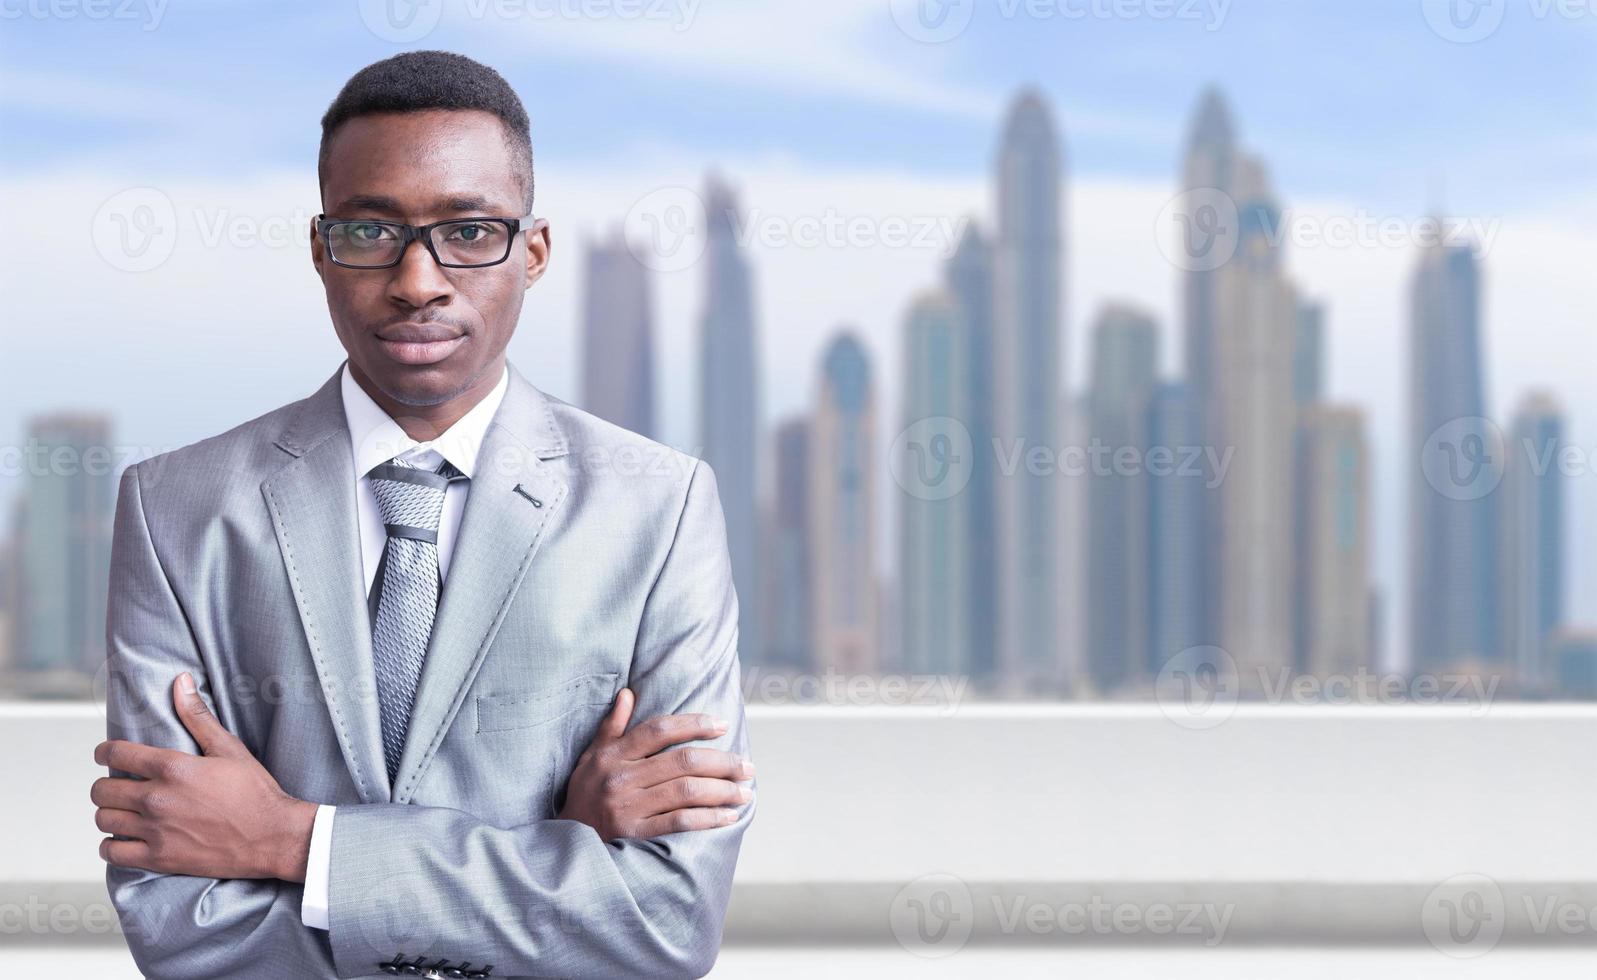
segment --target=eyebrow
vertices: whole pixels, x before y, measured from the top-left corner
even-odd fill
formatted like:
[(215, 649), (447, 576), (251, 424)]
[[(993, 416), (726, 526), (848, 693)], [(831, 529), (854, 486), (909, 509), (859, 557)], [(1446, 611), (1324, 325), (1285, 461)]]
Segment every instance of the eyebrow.
[[(344, 199), (332, 213), (346, 213), (352, 211), (363, 211), (399, 215), (404, 211), (396, 199), (381, 195), (357, 194)], [(434, 201), (428, 213), (442, 212), (467, 213), (496, 212), (504, 209), (494, 206), (486, 197), (478, 195), (449, 195)]]

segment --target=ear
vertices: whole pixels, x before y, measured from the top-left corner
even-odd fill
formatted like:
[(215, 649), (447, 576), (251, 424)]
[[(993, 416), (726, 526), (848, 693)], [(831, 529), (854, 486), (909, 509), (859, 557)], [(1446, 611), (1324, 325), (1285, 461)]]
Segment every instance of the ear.
[(325, 282), (324, 268), (325, 256), (325, 244), (318, 233), (317, 228), (317, 218), (313, 217), (309, 223), (310, 249), (312, 262), (318, 276)]
[(524, 288), (531, 288), (542, 276), (548, 265), (551, 249), (551, 239), (549, 226), (546, 219), (536, 218), (529, 227), (524, 230), (525, 239), (526, 269)]

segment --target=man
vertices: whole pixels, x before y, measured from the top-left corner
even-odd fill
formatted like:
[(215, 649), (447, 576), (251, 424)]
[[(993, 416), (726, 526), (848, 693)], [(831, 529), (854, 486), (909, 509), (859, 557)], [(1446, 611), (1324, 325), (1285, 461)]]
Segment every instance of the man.
[(754, 811), (736, 652), (737, 609), (715, 480), (709, 466), (543, 395), (506, 363), (525, 292), (544, 274), (551, 248), (548, 224), (532, 217), (532, 155), (525, 109), (499, 74), (460, 55), (415, 51), (366, 67), (348, 82), (324, 117), (319, 169), (324, 214), (311, 227), (312, 255), (347, 362), (315, 394), (213, 438), (129, 468), (122, 479), (116, 520), (108, 629), (108, 736), (94, 756), (113, 773), (92, 786), (110, 890), (136, 961), (150, 977), (485, 976), (706, 973), (715, 961), (739, 844)]

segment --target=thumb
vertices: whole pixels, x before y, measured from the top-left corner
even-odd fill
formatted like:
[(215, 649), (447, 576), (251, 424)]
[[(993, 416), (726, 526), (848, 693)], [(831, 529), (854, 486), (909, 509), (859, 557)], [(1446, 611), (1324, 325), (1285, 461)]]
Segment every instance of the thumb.
[(185, 671), (179, 675), (174, 686), (174, 703), (180, 720), (199, 745), (202, 754), (209, 756), (230, 756), (244, 750), (238, 739), (224, 728), (199, 694), (192, 675)]
[(598, 733), (600, 739), (605, 740), (619, 739), (625, 732), (635, 704), (635, 694), (628, 688), (623, 688), (618, 694), (611, 711), (601, 723)]

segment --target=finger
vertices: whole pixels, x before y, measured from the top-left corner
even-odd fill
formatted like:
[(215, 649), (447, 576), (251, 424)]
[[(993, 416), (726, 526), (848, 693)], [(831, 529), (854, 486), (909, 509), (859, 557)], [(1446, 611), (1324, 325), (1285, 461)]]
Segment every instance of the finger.
[(673, 833), (712, 829), (729, 825), (738, 819), (737, 811), (725, 808), (693, 808), (678, 810), (648, 818), (640, 823), (635, 830), (639, 838), (651, 838)]
[(684, 776), (714, 777), (725, 780), (744, 780), (752, 778), (754, 773), (753, 764), (731, 752), (700, 746), (689, 746), (661, 752), (637, 764), (636, 771), (632, 776), (637, 786), (650, 787)]
[(152, 747), (122, 740), (111, 740), (99, 744), (94, 751), (94, 758), (97, 763), (113, 770), (129, 773), (147, 778), (158, 778), (168, 757), (181, 754), (171, 750)]
[(98, 807), (119, 809), (139, 813), (144, 812), (144, 796), (148, 787), (148, 783), (131, 779), (118, 777), (102, 777), (91, 784), (91, 801)]
[(611, 711), (601, 723), (596, 740), (612, 741), (621, 738), (624, 734), (635, 704), (635, 694), (628, 688), (623, 688), (617, 695)]
[(101, 859), (116, 866), (159, 870), (152, 867), (150, 847), (146, 842), (141, 840), (122, 841), (107, 837), (100, 842), (99, 849)]
[(104, 833), (126, 837), (144, 839), (146, 822), (140, 814), (128, 810), (102, 807), (96, 810), (95, 822), (98, 829)]
[(639, 813), (650, 816), (686, 809), (741, 805), (752, 800), (752, 791), (729, 780), (701, 777), (685, 776), (654, 786), (638, 796)]
[(185, 671), (179, 675), (174, 685), (174, 703), (179, 717), (186, 728), (196, 741), (202, 753), (207, 756), (231, 756), (246, 751), (239, 740), (222, 726), (198, 692), (192, 675)]
[(706, 714), (664, 715), (642, 722), (623, 738), (624, 757), (631, 759), (644, 759), (668, 747), (684, 742), (717, 738), (728, 730), (726, 721)]

